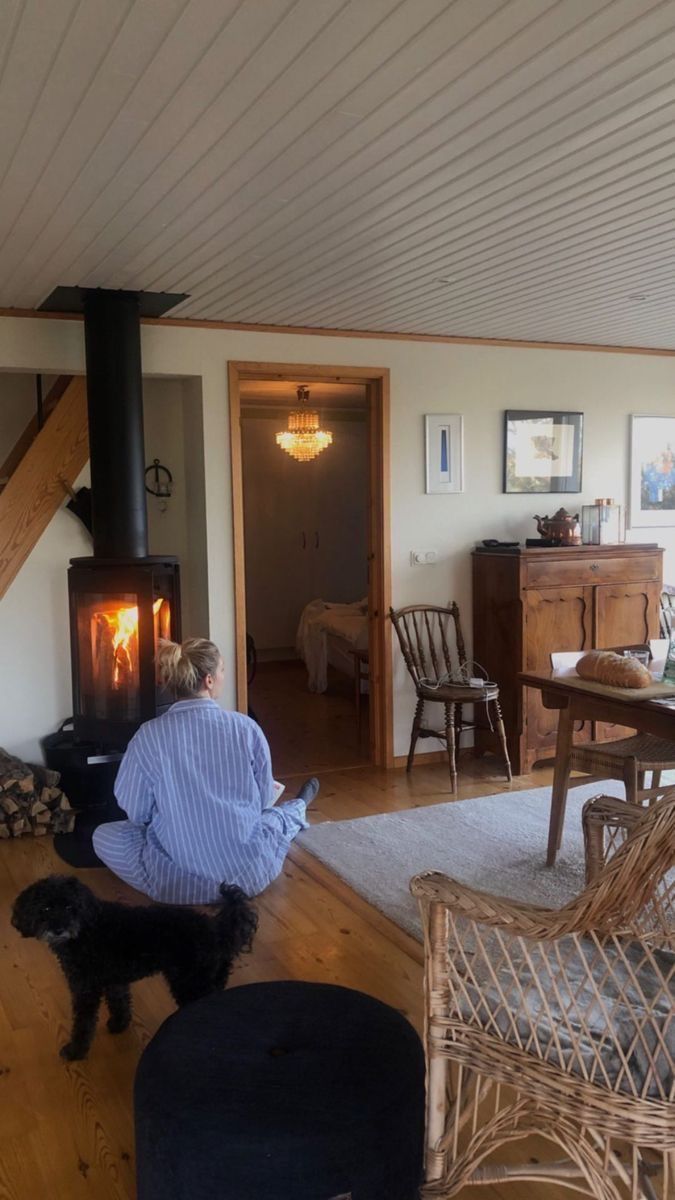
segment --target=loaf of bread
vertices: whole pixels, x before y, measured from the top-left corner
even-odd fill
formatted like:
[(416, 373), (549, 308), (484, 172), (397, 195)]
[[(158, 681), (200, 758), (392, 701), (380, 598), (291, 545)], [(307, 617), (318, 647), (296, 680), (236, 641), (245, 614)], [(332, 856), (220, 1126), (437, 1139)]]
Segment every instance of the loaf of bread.
[(576, 664), (576, 670), (579, 677), (615, 687), (632, 688), (637, 689), (646, 687), (653, 683), (652, 676), (646, 667), (633, 657), (624, 657), (612, 651), (593, 651), (583, 656)]

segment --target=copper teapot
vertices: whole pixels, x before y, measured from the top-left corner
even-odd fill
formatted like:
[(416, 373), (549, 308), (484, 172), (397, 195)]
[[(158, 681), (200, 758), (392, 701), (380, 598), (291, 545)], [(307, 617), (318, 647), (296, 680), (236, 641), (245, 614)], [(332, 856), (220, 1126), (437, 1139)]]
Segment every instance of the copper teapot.
[(574, 517), (561, 507), (551, 518), (535, 515), (533, 519), (537, 521), (537, 530), (541, 537), (551, 541), (558, 545), (580, 545), (582, 541), (578, 512)]

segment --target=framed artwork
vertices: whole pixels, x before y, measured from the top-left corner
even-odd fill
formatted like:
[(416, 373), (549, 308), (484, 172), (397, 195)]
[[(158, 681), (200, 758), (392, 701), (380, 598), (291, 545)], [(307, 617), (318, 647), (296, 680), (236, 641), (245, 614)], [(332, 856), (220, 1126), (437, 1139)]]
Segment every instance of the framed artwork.
[(629, 487), (629, 522), (631, 527), (675, 526), (675, 417), (632, 415), (631, 420), (630, 482)]
[(504, 493), (572, 493), (581, 491), (583, 423), (582, 412), (517, 410), (507, 410), (505, 415), (504, 468)]
[(454, 493), (463, 491), (463, 419), (461, 415), (454, 414), (444, 415), (432, 414), (425, 417), (426, 494)]

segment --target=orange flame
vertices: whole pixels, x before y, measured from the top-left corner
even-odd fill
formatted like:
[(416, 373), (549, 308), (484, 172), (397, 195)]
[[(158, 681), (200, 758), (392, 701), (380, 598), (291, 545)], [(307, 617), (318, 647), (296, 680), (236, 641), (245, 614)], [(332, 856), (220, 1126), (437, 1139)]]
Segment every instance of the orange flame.
[[(115, 691), (127, 686), (133, 678), (138, 658), (138, 629), (139, 615), (137, 606), (129, 606), (94, 614), (94, 620), (104, 622), (110, 632), (110, 643), (112, 651), (112, 686)], [(155, 619), (155, 641), (159, 633), (158, 620), (162, 606), (167, 603), (162, 597), (153, 602), (153, 615)]]

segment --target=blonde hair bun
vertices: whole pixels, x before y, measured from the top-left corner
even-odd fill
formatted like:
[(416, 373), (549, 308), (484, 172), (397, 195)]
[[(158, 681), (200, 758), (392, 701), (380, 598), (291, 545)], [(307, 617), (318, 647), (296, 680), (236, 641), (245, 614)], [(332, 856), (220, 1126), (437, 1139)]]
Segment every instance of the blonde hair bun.
[(203, 682), (207, 675), (216, 673), (220, 660), (220, 652), (214, 643), (202, 638), (188, 638), (180, 644), (164, 639), (160, 639), (156, 655), (156, 661), (159, 679), (162, 685), (175, 693), (181, 698), (191, 698), (200, 694)]

